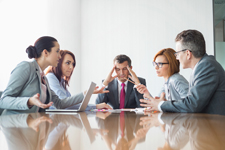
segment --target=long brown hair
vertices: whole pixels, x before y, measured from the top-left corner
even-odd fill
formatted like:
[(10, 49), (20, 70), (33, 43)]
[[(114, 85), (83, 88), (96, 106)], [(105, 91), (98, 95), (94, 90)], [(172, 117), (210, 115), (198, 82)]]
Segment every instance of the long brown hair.
[(154, 61), (155, 61), (157, 57), (161, 55), (165, 56), (165, 57), (167, 60), (169, 64), (169, 77), (176, 73), (177, 73), (181, 70), (179, 69), (180, 63), (176, 58), (174, 54), (175, 52), (176, 51), (171, 48), (166, 48), (161, 50), (154, 56), (153, 62)]
[[(59, 81), (60, 82), (61, 82), (62, 74), (62, 65), (65, 55), (67, 54), (71, 55), (74, 61), (73, 69), (75, 68), (76, 64), (76, 62), (75, 57), (73, 53), (67, 50), (60, 50), (61, 59), (60, 59), (58, 64), (57, 67), (50, 66), (47, 70), (46, 73), (46, 75), (51, 72), (51, 73), (55, 73), (54, 74), (57, 78)], [(74, 71), (72, 71), (70, 76), (68, 77), (64, 77), (64, 82), (62, 84), (63, 88), (67, 89), (67, 86), (69, 86), (69, 81), (71, 76), (73, 72)]]

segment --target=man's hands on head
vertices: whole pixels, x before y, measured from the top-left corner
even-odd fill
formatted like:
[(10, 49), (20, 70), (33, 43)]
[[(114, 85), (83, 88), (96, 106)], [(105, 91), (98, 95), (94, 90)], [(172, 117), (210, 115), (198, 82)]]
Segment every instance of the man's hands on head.
[(132, 67), (127, 66), (128, 72), (129, 70), (130, 75), (127, 76), (135, 82), (135, 85), (139, 85), (140, 83), (140, 82), (137, 76), (133, 70), (132, 71)]
[(107, 85), (119, 75), (112, 76), (113, 73), (115, 69), (115, 64), (112, 69), (106, 78), (103, 83), (105, 86), (109, 86)]

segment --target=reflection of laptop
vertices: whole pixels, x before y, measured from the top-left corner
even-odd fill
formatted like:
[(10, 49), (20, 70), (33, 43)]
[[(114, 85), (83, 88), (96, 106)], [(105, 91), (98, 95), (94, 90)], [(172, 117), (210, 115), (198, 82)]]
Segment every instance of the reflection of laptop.
[(87, 91), (86, 96), (85, 94), (84, 98), (81, 103), (79, 108), (77, 109), (46, 109), (47, 112), (65, 112), (69, 113), (70, 112), (85, 111), (86, 108), (90, 100), (91, 96), (92, 95), (94, 90), (96, 86), (96, 83), (92, 82), (91, 83), (88, 90)]
[(94, 135), (89, 122), (87, 116), (85, 112), (81, 112), (77, 114), (79, 115), (79, 116), (82, 124), (85, 129), (87, 133), (91, 143), (93, 143), (93, 142), (95, 139), (95, 135)]
[[(73, 121), (74, 125), (80, 129), (83, 129), (81, 128), (85, 129), (85, 131), (87, 134), (91, 143), (93, 143), (95, 140), (95, 136), (91, 127), (89, 121), (87, 117), (87, 114), (84, 112), (70, 112), (72, 113), (68, 112), (46, 112), (46, 114), (56, 115), (60, 114), (64, 114), (62, 116), (66, 114), (72, 118), (67, 118), (69, 119), (73, 119)], [(71, 115), (72, 114), (74, 115)]]

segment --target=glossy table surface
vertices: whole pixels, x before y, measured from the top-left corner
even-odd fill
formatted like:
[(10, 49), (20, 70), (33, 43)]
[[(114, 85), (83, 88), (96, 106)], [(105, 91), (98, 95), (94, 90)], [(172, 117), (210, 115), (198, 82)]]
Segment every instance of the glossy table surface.
[(107, 112), (80, 112), (82, 113), (66, 114), (59, 114), (53, 113), (49, 114), (43, 113), (23, 114), (3, 116), (0, 116), (0, 149), (21, 150), (38, 150), (49, 149), (60, 150), (79, 149), (83, 150), (100, 149), (119, 149), (123, 150), (128, 149), (160, 149), (178, 149), (193, 150), (197, 149), (208, 150), (225, 150), (225, 116), (216, 115), (200, 114), (167, 113), (150, 113), (146, 114), (142, 113), (128, 112), (113, 113)]

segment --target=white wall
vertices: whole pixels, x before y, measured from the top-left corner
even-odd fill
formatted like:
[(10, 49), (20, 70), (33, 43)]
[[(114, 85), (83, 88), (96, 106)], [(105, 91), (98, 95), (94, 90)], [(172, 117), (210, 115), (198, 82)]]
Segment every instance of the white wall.
[[(112, 62), (114, 57), (119, 54), (127, 54), (132, 60), (133, 69), (137, 75), (146, 79), (149, 90), (155, 95), (158, 93), (164, 81), (156, 76), (154, 68), (152, 66), (152, 60), (157, 51), (168, 47), (175, 48), (174, 40), (177, 34), (182, 31), (188, 29), (196, 29), (203, 33), (207, 44), (207, 54), (214, 54), (213, 33), (213, 25), (212, 0), (175, 0), (171, 1), (165, 0), (96, 0), (81, 0), (81, 55), (82, 59), (81, 63), (82, 89), (88, 86), (90, 79), (101, 84), (101, 80), (105, 78), (112, 67)], [(191, 70), (182, 70), (181, 72), (189, 81), (189, 77)], [(92, 102), (93, 100), (95, 96), (92, 96)]]
[[(115, 56), (122, 53), (128, 55), (132, 60), (133, 68), (138, 76), (146, 78), (148, 86), (153, 95), (156, 95), (163, 83), (163, 79), (157, 77), (151, 63), (155, 53), (163, 48), (170, 47), (175, 48), (174, 39), (179, 32), (186, 29), (196, 29), (202, 32), (205, 37), (207, 45), (207, 52), (213, 55), (213, 27), (212, 0), (175, 0), (171, 1), (165, 0), (86, 0), (65, 0), (50, 0), (46, 1), (42, 0), (35, 1), (23, 0), (2, 0), (0, 3), (0, 46), (1, 50), (0, 61), (0, 67), (2, 71), (0, 81), (0, 90), (4, 90), (7, 84), (11, 70), (22, 60), (28, 60), (25, 50), (28, 45), (33, 44), (36, 39), (43, 35), (50, 35), (56, 37), (61, 45), (61, 49), (67, 49), (75, 53), (77, 64), (72, 77), (69, 90), (74, 94), (82, 90), (86, 89), (91, 80), (100, 84), (101, 80), (105, 78), (112, 66), (112, 61)], [(191, 70), (182, 70), (181, 72), (188, 80)], [(93, 103), (96, 95), (91, 97)]]
[(25, 51), (29, 45), (33, 45), (36, 39), (41, 36), (47, 34), (46, 21), (46, 9), (45, 0), (32, 1), (28, 0), (2, 0), (0, 3), (0, 68), (1, 72), (0, 79), (0, 89), (1, 91), (5, 89), (9, 79), (10, 74), (13, 69), (20, 62), (24, 60), (29, 60), (27, 55)]
[(81, 71), (81, 46), (80, 48), (81, 42), (81, 35), (80, 12), (81, 7), (80, 6), (80, 0), (48, 0), (47, 3), (47, 14), (46, 12), (47, 20), (47, 29), (48, 35), (50, 35), (57, 38), (58, 41), (60, 45), (60, 48), (64, 50), (68, 50), (74, 53), (76, 60), (77, 63), (70, 81), (70, 87), (68, 88), (71, 93), (74, 94), (81, 92), (81, 82), (82, 84), (80, 69)]
[(0, 47), (1, 51), (0, 58), (0, 67), (2, 71), (0, 81), (0, 90), (4, 90), (6, 88), (9, 78), (11, 72), (16, 65), (20, 62), (24, 60), (29, 60), (25, 51), (29, 45), (33, 45), (36, 40), (40, 37), (46, 35), (53, 36), (59, 41), (61, 49), (66, 49), (72, 51), (75, 55), (77, 62), (77, 64), (72, 77), (70, 86), (69, 90), (73, 93), (77, 93), (81, 91), (81, 81), (80, 70), (81, 60), (80, 51), (81, 53), (80, 44), (80, 7), (80, 0), (65, 0), (67, 1), (59, 0), (56, 3), (56, 0), (32, 0), (34, 1), (26, 0), (2, 0), (0, 3)]

